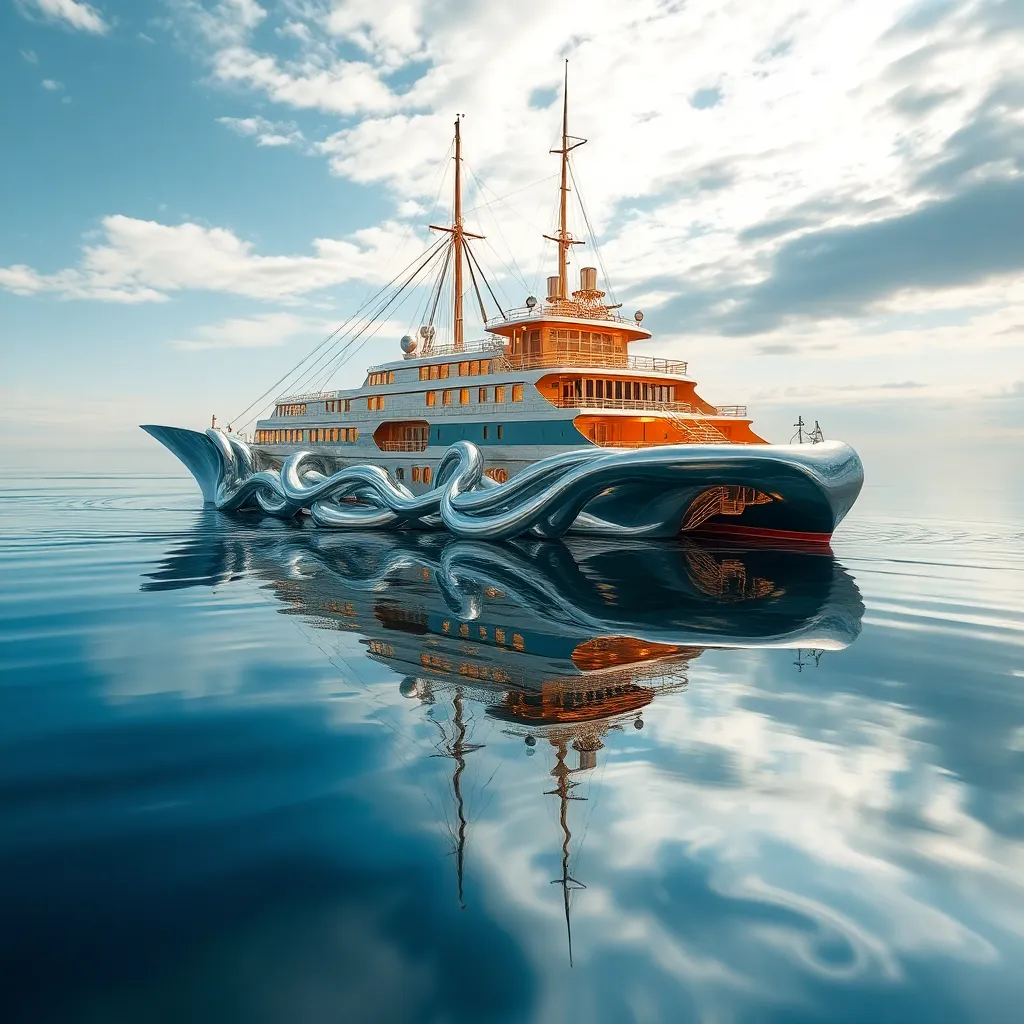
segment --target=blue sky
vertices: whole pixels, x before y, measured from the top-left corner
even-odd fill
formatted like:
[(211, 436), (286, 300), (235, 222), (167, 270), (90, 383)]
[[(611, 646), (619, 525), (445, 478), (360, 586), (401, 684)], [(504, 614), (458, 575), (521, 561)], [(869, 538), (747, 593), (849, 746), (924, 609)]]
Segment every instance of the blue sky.
[[(459, 0), (278, 0), (0, 0), (0, 329), (4, 436), (87, 445), (123, 443), (140, 419), (201, 425), (213, 411), (226, 418), (264, 390), (428, 240), (455, 112), (465, 113), (466, 160), (489, 191), (481, 195), (470, 177), (470, 223), (488, 235), (486, 260), (506, 301), (519, 303), (554, 266), (539, 234), (551, 228), (561, 58), (570, 57), (573, 130), (591, 141), (575, 155), (579, 179), (617, 299), (644, 311), (655, 336), (647, 351), (684, 358), (711, 401), (748, 403), (774, 441), (799, 411), (838, 431), (890, 436), (908, 421), (1019, 452), (1024, 394), (1024, 72), (1024, 6), (1011, 0), (731, 3), (720, 0), (490, 4)], [(339, 374), (337, 384), (354, 383), (367, 364), (389, 357), (409, 324), (399, 316)]]

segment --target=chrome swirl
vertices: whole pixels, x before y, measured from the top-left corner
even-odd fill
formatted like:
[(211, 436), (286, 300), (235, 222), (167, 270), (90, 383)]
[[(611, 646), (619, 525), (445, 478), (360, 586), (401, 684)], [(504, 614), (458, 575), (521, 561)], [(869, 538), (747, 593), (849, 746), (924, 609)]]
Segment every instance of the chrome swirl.
[(307, 509), (316, 525), (332, 529), (444, 528), (463, 540), (506, 540), (523, 535), (555, 539), (570, 530), (640, 537), (670, 537), (679, 532), (688, 507), (711, 486), (743, 485), (771, 494), (780, 507), (783, 528), (829, 534), (857, 498), (864, 472), (854, 450), (839, 442), (800, 446), (744, 445), (676, 445), (626, 450), (590, 447), (563, 452), (534, 463), (501, 485), (486, 476), (482, 449), (467, 441), (456, 442), (439, 457), (431, 488), (417, 495), (378, 465), (355, 465), (333, 470), (329, 454), (301, 450), (285, 458), (280, 468), (262, 467), (262, 455), (236, 436), (209, 429), (204, 435), (174, 427), (146, 426), (147, 430), (177, 455), (197, 478), (207, 502), (225, 513), (254, 507), (268, 515), (288, 519)]

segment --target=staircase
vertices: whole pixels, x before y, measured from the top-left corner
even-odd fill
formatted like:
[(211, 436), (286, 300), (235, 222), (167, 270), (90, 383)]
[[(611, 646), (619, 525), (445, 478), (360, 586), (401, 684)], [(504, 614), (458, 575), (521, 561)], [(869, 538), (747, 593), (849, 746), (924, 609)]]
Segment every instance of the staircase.
[(687, 419), (675, 412), (668, 411), (665, 416), (682, 435), (684, 443), (702, 443), (706, 444), (729, 443), (727, 437), (710, 422), (698, 414), (692, 414)]

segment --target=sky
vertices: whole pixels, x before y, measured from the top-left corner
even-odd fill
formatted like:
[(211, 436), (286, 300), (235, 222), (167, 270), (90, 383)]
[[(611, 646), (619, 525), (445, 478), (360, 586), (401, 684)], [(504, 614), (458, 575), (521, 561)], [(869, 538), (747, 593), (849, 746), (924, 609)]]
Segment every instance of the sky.
[[(785, 442), (796, 415), (820, 419), (827, 435), (911, 457), (937, 436), (967, 464), (994, 457), (1002, 473), (1024, 444), (1024, 7), (1022, 0), (832, 0), (735, 3), (724, 0), (524, 0), (510, 5), (464, 0), (0, 0), (0, 436), (4, 449), (144, 445), (138, 422), (204, 426), (212, 413), (228, 421), (280, 377), (433, 238), (426, 225), (447, 215), (452, 120), (462, 113), (469, 228), (487, 236), (479, 251), (501, 302), (519, 306), (555, 270), (553, 248), (540, 237), (554, 226), (563, 59), (570, 61), (570, 132), (589, 140), (574, 156), (573, 227), (589, 244), (574, 255), (577, 267), (599, 261), (602, 282), (627, 311), (642, 309), (654, 339), (634, 351), (686, 359), (704, 397), (719, 404), (746, 403), (769, 439)], [(367, 365), (393, 358), (416, 310), (405, 310), (337, 372), (335, 386), (359, 383)]]

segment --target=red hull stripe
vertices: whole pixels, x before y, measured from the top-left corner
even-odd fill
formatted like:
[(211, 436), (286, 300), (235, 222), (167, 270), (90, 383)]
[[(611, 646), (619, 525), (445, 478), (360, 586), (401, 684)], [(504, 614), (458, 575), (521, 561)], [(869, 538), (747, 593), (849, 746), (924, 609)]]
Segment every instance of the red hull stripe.
[(709, 534), (732, 537), (739, 539), (758, 540), (815, 546), (829, 546), (832, 533), (793, 531), (761, 528), (721, 523), (706, 523), (693, 534)]

